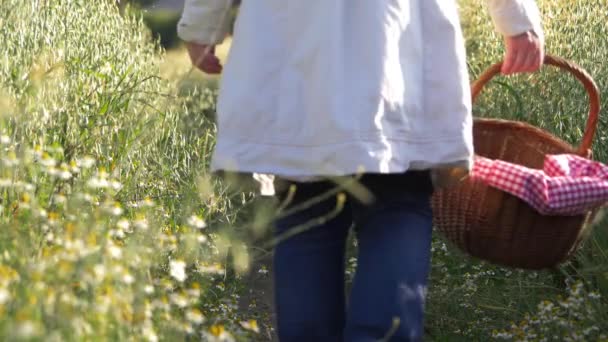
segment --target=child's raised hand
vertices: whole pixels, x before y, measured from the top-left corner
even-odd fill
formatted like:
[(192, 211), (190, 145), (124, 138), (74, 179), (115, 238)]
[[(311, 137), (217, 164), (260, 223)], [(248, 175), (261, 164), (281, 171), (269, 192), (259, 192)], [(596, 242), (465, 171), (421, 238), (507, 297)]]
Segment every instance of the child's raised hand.
[(532, 31), (527, 32), (516, 36), (509, 37), (505, 37), (506, 52), (503, 65), (501, 71), (504, 74), (510, 74), (524, 72), (532, 72), (536, 71), (542, 66), (544, 58), (544, 40)]
[(211, 45), (207, 45), (190, 42), (187, 43), (187, 48), (192, 64), (204, 72), (210, 74), (217, 74), (221, 73), (222, 69), (221, 63), (219, 59), (215, 54), (215, 46)]

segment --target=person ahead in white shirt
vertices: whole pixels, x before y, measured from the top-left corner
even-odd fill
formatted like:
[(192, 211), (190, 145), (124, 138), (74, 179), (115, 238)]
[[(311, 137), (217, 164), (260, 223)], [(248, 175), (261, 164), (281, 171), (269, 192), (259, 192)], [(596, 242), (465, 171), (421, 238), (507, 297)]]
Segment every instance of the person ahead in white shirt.
[[(447, 168), (470, 170), (473, 158), (471, 102), (465, 49), (455, 0), (244, 0), (241, 5), (227, 62), (224, 68), (214, 53), (214, 46), (223, 41), (228, 29), (227, 16), (231, 0), (187, 0), (178, 28), (179, 36), (186, 41), (193, 65), (210, 74), (223, 72), (218, 102), (218, 134), (211, 167), (215, 171), (272, 175), (295, 186), (294, 206), (334, 187), (326, 178), (358, 176), (375, 200), (365, 202), (347, 193), (339, 199), (340, 211), (279, 244), (275, 251), (275, 292), (279, 338), (285, 341), (371, 341), (383, 338), (395, 321), (393, 340), (417, 340), (423, 337), (423, 305), (429, 267), (432, 214), (428, 202), (433, 190), (432, 171)], [(542, 65), (544, 44), (539, 10), (534, 0), (486, 0), (496, 30), (504, 36), (506, 51), (502, 73), (533, 72)], [(344, 298), (344, 244), (348, 230), (353, 224), (359, 240), (359, 261), (347, 309)], [(331, 198), (275, 222), (278, 235), (333, 211), (337, 199)], [(287, 196), (277, 188), (279, 198)]]

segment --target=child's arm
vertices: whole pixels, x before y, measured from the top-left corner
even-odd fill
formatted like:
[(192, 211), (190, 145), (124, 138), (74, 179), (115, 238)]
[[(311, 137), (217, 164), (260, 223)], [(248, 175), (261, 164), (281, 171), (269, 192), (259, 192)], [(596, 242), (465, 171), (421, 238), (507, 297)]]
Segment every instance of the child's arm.
[(192, 63), (201, 70), (208, 73), (215, 74), (221, 72), (222, 67), (219, 60), (215, 55), (214, 46), (222, 42), (229, 30), (228, 11), (232, 3), (232, 0), (186, 0), (181, 18), (178, 24), (178, 36), (187, 43), (188, 50)]
[(494, 23), (496, 30), (505, 37), (506, 52), (502, 69), (503, 73), (508, 74), (520, 72), (532, 72), (538, 70), (542, 65), (544, 57), (544, 36), (540, 14), (537, 4), (534, 0), (486, 0), (488, 5), (490, 14)]
[(532, 30), (538, 37), (543, 35), (540, 13), (535, 0), (487, 0), (489, 11), (497, 31), (507, 37), (516, 36)]
[(228, 16), (228, 11), (231, 5), (232, 0), (186, 0), (181, 18), (178, 24), (178, 34), (181, 39), (187, 42), (209, 45), (215, 45), (221, 43), (227, 34), (229, 29)]

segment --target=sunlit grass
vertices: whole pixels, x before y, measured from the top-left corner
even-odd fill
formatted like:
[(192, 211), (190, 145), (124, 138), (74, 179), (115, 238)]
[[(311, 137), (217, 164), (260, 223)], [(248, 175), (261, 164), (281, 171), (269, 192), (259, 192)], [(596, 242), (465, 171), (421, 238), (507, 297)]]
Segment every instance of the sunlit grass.
[(241, 194), (235, 204), (224, 184), (206, 175), (206, 166), (214, 141), (214, 88), (198, 83), (179, 92), (171, 76), (161, 74), (163, 54), (152, 42), (140, 20), (128, 14), (121, 18), (113, 1), (25, 2), (11, 0), (0, 3), (0, 38), (4, 47), (0, 52), (0, 298), (0, 340), (182, 340), (189, 336), (226, 341), (245, 336), (257, 326), (237, 313), (238, 285), (235, 272), (246, 269), (247, 259), (241, 256), (237, 268), (227, 258), (227, 249), (240, 245), (221, 229), (234, 223), (243, 202)]
[[(608, 303), (606, 299), (608, 295), (608, 239), (608, 221), (598, 219), (592, 236), (571, 261), (554, 270), (539, 272), (527, 272), (496, 267), (468, 259), (439, 240), (434, 241), (433, 266), (429, 295), (428, 318), (429, 340), (446, 341), (460, 341), (502, 339), (520, 341), (605, 341), (608, 335)], [(581, 140), (587, 117), (588, 99), (581, 85), (571, 76), (548, 67), (539, 73), (512, 77), (499, 77), (502, 86), (489, 85), (473, 109), (476, 116), (523, 120), (545, 129), (575, 145)], [(608, 54), (608, 27), (599, 9), (608, 5), (606, 1), (583, 2), (579, 1), (543, 0), (538, 2), (543, 14), (548, 53), (568, 59), (580, 65), (592, 75), (603, 93), (608, 90), (608, 64), (603, 62)], [(471, 78), (475, 79), (485, 69), (502, 58), (504, 51), (502, 39), (496, 34), (481, 1), (460, 1), (467, 45)], [(594, 146), (594, 156), (603, 162), (608, 162), (608, 120), (601, 118), (599, 124)], [(603, 108), (608, 103), (603, 96)]]

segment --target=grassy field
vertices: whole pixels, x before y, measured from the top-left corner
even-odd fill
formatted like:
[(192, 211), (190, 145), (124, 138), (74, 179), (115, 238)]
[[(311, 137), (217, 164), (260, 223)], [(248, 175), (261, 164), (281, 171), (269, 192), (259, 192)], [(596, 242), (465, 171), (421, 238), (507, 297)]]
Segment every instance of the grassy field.
[[(191, 67), (183, 47), (165, 52), (153, 44), (141, 20), (129, 15), (121, 17), (111, 1), (36, 2), (26, 5), (20, 0), (3, 0), (0, 9), (0, 123), (0, 340), (186, 340), (198, 335), (209, 341), (269, 340), (270, 313), (266, 297), (256, 296), (257, 285), (267, 290), (266, 268), (256, 261), (269, 253), (248, 242), (260, 240), (271, 216), (264, 203), (207, 174), (216, 129), (214, 123), (218, 78), (205, 76)], [(594, 232), (573, 260), (552, 271), (530, 272), (497, 267), (468, 258), (436, 236), (433, 242), (433, 261), (427, 313), (427, 341), (483, 341), (495, 339), (526, 341), (608, 341), (608, 221), (598, 218)], [(503, 78), (489, 87), (475, 107), (476, 115), (526, 120), (575, 143), (581, 138), (588, 102), (580, 84), (564, 74), (547, 69), (540, 74)], [(603, 92), (608, 89), (608, 27), (605, 23), (606, 0), (581, 1), (543, 0), (539, 2), (544, 16), (548, 52), (573, 60), (591, 72)], [(501, 57), (502, 46), (479, 2), (463, 0), (461, 4), (472, 78)], [(608, 163), (608, 121), (602, 116), (594, 149), (595, 158)], [(224, 59), (229, 47), (229, 39), (218, 51)], [(349, 275), (355, 270), (351, 258)]]

